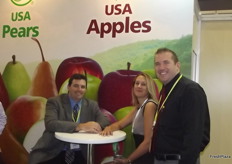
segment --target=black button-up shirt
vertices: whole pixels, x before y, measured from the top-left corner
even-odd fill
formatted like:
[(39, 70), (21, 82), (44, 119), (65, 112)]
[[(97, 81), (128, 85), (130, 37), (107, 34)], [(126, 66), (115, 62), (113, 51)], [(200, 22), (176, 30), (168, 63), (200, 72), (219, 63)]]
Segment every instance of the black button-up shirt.
[[(160, 111), (153, 136), (153, 144), (152, 146), (155, 154), (181, 154), (181, 159), (179, 164), (195, 164), (198, 157), (199, 157), (200, 151), (202, 151), (209, 142), (210, 124), (210, 120), (207, 100), (206, 95), (203, 89), (200, 85), (193, 81), (188, 79), (183, 76), (171, 92), (166, 101), (162, 110)], [(165, 87), (166, 96), (178, 78), (179, 78), (180, 74), (177, 74)]]

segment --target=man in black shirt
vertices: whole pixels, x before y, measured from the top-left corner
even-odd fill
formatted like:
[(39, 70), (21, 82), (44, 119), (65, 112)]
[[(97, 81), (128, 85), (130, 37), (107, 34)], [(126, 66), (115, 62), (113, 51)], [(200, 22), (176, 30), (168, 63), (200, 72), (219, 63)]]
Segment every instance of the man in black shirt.
[(210, 136), (210, 120), (207, 99), (206, 95), (202, 87), (197, 83), (183, 76), (180, 72), (180, 64), (176, 54), (171, 49), (163, 48), (156, 51), (155, 56), (155, 70), (158, 78), (162, 81), (163, 85), (160, 96), (160, 100), (157, 115), (155, 121), (156, 121), (152, 141), (152, 151), (155, 156), (155, 164), (199, 164), (199, 157), (201, 150), (202, 152), (209, 142)]

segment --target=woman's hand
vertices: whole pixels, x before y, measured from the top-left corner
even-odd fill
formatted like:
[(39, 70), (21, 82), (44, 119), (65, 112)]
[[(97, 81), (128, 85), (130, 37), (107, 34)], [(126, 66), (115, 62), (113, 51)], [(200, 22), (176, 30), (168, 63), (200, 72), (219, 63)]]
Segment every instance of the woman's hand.
[(111, 127), (112, 126), (109, 126), (105, 127), (105, 129), (99, 133), (100, 135), (104, 136), (113, 135), (113, 131)]

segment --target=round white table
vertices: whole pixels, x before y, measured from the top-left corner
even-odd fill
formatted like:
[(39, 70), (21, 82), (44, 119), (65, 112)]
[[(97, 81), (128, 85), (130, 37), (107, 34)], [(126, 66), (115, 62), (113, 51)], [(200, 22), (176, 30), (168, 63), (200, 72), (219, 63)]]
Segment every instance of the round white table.
[(93, 150), (92, 148), (93, 144), (105, 144), (117, 142), (124, 140), (126, 137), (126, 133), (123, 131), (119, 130), (113, 132), (113, 135), (106, 136), (102, 136), (98, 134), (94, 133), (81, 132), (71, 133), (55, 132), (55, 137), (60, 140), (72, 143), (82, 144), (86, 144), (88, 145), (87, 154), (87, 164), (93, 164), (93, 160), (92, 156)]

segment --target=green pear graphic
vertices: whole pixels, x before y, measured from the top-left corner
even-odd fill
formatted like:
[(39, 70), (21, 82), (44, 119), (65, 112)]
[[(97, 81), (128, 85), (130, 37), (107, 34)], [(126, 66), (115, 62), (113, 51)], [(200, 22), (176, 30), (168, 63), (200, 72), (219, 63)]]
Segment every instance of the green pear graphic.
[(10, 101), (12, 102), (18, 97), (22, 95), (26, 94), (31, 84), (31, 80), (24, 66), (21, 62), (17, 61), (16, 62), (16, 57), (14, 54), (12, 57), (13, 60), (7, 63), (7, 64), (4, 69), (2, 77), (7, 90), (9, 95)]

